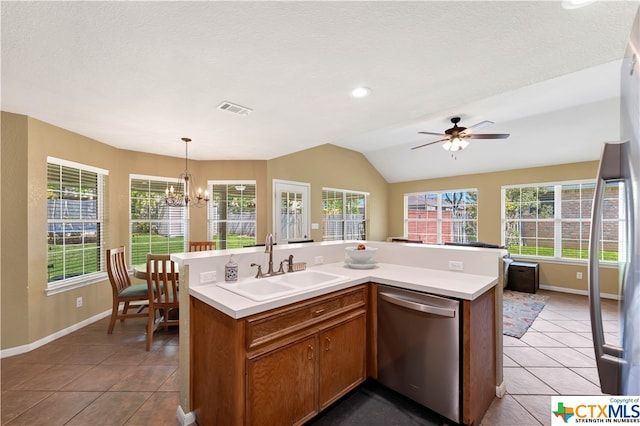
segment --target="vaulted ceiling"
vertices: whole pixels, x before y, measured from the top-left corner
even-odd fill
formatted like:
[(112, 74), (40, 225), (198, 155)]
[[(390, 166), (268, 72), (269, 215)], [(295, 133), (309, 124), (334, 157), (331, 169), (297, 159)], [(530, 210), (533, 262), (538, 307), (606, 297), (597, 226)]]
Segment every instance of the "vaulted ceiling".
[[(362, 152), (389, 182), (393, 182), (597, 159), (603, 141), (618, 139), (618, 103), (620, 62), (638, 5), (637, 1), (599, 1), (581, 9), (565, 10), (559, 1), (283, 2), (1, 2), (2, 28), (2, 110), (25, 114), (120, 148), (180, 157), (184, 155), (183, 135), (193, 139), (188, 151), (192, 159), (269, 159), (328, 143)], [(511, 133), (506, 140), (474, 140), (468, 148), (454, 156), (435, 145), (416, 150), (410, 148), (438, 138), (417, 134), (418, 130), (439, 132), (449, 127), (450, 116), (460, 116), (465, 127), (486, 119), (496, 123), (480, 133)], [(224, 100), (252, 109), (248, 116), (216, 109)], [(364, 85), (372, 90), (369, 97), (359, 99), (349, 96), (352, 88)]]

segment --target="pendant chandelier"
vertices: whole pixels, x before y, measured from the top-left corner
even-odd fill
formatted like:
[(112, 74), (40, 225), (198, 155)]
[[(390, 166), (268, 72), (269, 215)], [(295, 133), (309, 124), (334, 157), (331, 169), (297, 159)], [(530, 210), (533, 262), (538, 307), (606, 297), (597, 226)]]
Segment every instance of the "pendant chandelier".
[(194, 193), (194, 188), (196, 185), (195, 180), (192, 175), (188, 172), (188, 144), (192, 139), (184, 137), (180, 139), (185, 142), (185, 170), (179, 175), (178, 180), (175, 185), (167, 186), (165, 193), (165, 200), (166, 204), (172, 207), (204, 207), (209, 202), (209, 195), (206, 189), (203, 194), (201, 187)]

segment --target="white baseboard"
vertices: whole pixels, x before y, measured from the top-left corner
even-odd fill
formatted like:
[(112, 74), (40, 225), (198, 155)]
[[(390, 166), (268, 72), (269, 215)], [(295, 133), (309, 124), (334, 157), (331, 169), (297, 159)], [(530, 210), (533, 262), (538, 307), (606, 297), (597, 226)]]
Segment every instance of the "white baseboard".
[(504, 380), (503, 382), (496, 386), (496, 396), (499, 398), (503, 398), (506, 394), (506, 386)]
[(11, 348), (0, 350), (0, 359), (25, 353), (38, 348), (55, 340), (66, 335), (67, 335), (84, 327), (111, 315), (111, 308), (109, 310), (93, 316), (80, 322), (66, 328), (29, 344)]
[(195, 414), (193, 412), (185, 413), (180, 405), (179, 405), (177, 409), (177, 421), (178, 419), (180, 425), (183, 426), (188, 426), (196, 424), (195, 418)]
[[(588, 296), (588, 290), (581, 290), (562, 287), (551, 286), (547, 285), (540, 284), (540, 289), (548, 290), (558, 292)], [(617, 300), (620, 300), (620, 296), (616, 294), (601, 293), (601, 298)]]

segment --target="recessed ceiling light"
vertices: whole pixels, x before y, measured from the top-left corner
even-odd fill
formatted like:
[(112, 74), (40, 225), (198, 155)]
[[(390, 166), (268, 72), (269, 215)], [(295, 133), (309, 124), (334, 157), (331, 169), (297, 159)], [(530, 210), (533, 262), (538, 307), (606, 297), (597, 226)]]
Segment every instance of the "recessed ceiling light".
[(356, 87), (358, 88), (354, 88), (351, 92), (351, 96), (355, 98), (362, 98), (367, 96), (371, 93), (371, 89), (370, 89), (366, 87)]
[(563, 0), (562, 3), (562, 7), (565, 9), (576, 9), (587, 5), (596, 1), (597, 0)]

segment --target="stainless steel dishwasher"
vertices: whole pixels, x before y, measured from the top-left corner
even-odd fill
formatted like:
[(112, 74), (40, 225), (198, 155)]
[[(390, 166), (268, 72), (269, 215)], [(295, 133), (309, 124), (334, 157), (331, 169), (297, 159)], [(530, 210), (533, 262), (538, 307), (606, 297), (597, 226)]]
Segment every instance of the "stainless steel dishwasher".
[(378, 337), (377, 349), (378, 367), (378, 381), (388, 387), (459, 424), (461, 417), (460, 402), (460, 316), (459, 301), (423, 293), (386, 286), (378, 285), (377, 321)]

